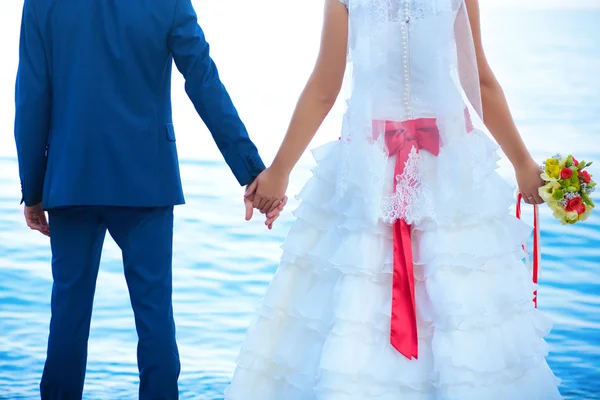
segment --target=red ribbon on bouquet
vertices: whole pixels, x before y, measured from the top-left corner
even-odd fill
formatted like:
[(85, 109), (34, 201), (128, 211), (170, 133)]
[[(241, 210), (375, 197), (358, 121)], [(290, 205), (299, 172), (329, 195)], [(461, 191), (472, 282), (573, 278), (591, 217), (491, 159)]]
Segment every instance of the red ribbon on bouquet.
[[(415, 299), (415, 288), (412, 251), (411, 226), (401, 219), (397, 219), (393, 226), (393, 238), (394, 242), (393, 255), (394, 259), (391, 320), (391, 333), (390, 342), (394, 348), (409, 359), (418, 358), (418, 341)], [(401, 175), (404, 170), (406, 162), (413, 147), (418, 151), (423, 148), (435, 156), (439, 155), (440, 145), (439, 132), (435, 118), (422, 118), (403, 122), (385, 121), (385, 142), (390, 156), (396, 156), (394, 177)]]
[[(538, 279), (540, 263), (540, 239), (539, 218), (539, 214), (538, 205), (534, 204), (534, 220), (533, 235), (534, 233), (533, 242), (533, 280), (534, 284), (538, 285)], [(521, 210), (522, 195), (520, 192), (517, 197), (516, 212), (516, 217), (520, 220), (522, 215)], [(534, 292), (534, 296), (533, 301), (536, 308), (537, 308), (537, 288)], [(522, 248), (527, 252), (525, 243)]]

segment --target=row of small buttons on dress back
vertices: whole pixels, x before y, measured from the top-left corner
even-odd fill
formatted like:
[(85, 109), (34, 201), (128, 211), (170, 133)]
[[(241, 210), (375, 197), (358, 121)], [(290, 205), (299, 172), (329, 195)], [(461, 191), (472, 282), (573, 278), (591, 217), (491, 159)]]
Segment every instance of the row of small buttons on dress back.
[(404, 6), (402, 10), (402, 19), (404, 23), (402, 27), (402, 57), (403, 79), (404, 79), (403, 86), (403, 103), (407, 117), (407, 119), (412, 119), (411, 99), (410, 98), (411, 94), (410, 87), (410, 53), (409, 30), (411, 5), (410, 0), (404, 0)]

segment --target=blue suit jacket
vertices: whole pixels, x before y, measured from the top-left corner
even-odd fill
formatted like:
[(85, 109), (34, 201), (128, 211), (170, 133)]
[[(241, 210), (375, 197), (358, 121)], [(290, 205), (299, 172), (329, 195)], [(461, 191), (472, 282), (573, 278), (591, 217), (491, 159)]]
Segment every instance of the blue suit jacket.
[(23, 197), (26, 206), (42, 202), (45, 208), (79, 205), (164, 206), (184, 203), (180, 179), (170, 99), (172, 60), (186, 79), (185, 89), (240, 184), (247, 185), (265, 168), (219, 76), (190, 0), (25, 0), (22, 20), (19, 67), (16, 85), (16, 109), (15, 132)]

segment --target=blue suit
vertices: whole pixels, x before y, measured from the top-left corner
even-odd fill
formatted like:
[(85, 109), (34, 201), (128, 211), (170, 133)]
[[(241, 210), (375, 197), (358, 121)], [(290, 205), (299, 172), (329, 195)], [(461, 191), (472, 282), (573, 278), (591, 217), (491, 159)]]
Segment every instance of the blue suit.
[(180, 178), (170, 97), (173, 59), (186, 80), (185, 89), (240, 184), (247, 185), (265, 168), (219, 76), (190, 0), (85, 0), (25, 0), (22, 20), (19, 67), (16, 85), (16, 108), (15, 131), (23, 200), (28, 207), (40, 203), (49, 211), (54, 279), (51, 328), (47, 361), (41, 386), (43, 399), (80, 399), (83, 384), (91, 304), (104, 234), (108, 230), (123, 250), (126, 277), (130, 289), (139, 337), (140, 398), (176, 399), (176, 383), (179, 367), (171, 310), (171, 250), (173, 205), (185, 203)]

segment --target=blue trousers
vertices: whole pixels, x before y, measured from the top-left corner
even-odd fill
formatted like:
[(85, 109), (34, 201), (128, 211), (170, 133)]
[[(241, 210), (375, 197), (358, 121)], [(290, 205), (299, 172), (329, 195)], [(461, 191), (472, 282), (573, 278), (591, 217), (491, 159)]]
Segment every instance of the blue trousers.
[(82, 398), (87, 359), (87, 348), (95, 289), (104, 238), (107, 230), (122, 250), (125, 276), (135, 317), (135, 323), (138, 336), (138, 363), (140, 378), (139, 399), (169, 400), (178, 398), (178, 379), (180, 371), (179, 353), (176, 343), (172, 304), (172, 261), (173, 207), (146, 208), (94, 206), (84, 206), (49, 210), (49, 222), (51, 235), (53, 283), (51, 305), (51, 317), (47, 356), (40, 387), (42, 400), (78, 400)]

